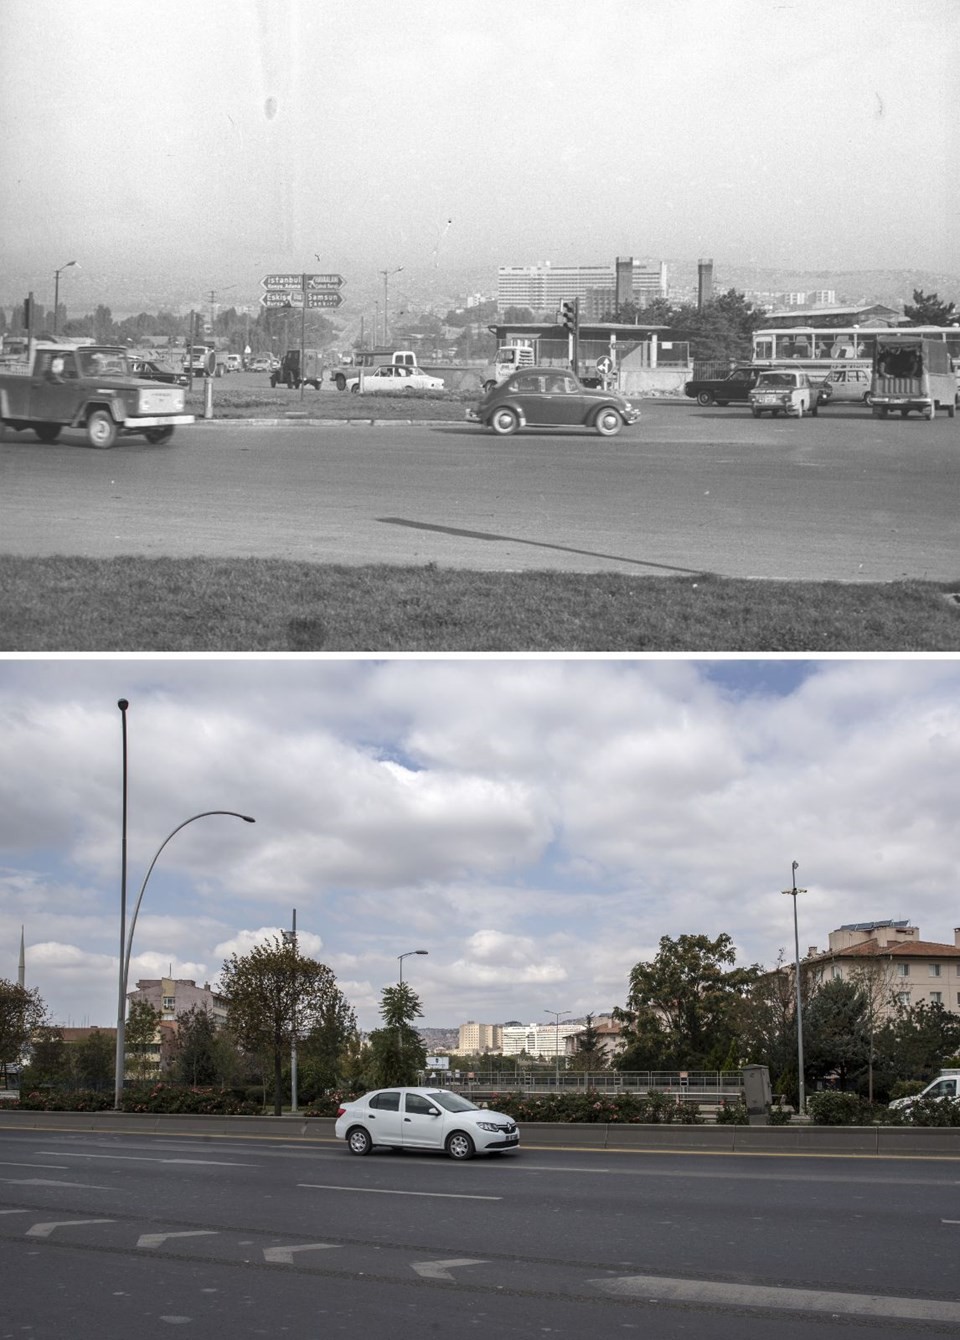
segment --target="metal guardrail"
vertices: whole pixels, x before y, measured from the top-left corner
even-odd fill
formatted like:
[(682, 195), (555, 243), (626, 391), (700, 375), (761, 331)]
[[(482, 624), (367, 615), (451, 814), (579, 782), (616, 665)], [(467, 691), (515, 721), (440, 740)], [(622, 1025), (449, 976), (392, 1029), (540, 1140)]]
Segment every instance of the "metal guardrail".
[(735, 1099), (743, 1094), (742, 1071), (590, 1072), (532, 1070), (513, 1072), (495, 1071), (427, 1070), (422, 1073), (421, 1082), (459, 1089), (466, 1093), (574, 1093), (595, 1092), (607, 1096), (621, 1093), (644, 1094), (651, 1092), (696, 1097), (703, 1101), (719, 1101), (726, 1098)]

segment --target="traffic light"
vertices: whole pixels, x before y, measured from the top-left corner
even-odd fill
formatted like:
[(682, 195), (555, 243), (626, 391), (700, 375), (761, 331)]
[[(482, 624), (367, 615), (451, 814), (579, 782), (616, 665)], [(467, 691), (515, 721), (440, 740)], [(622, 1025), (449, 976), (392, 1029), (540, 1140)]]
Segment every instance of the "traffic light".
[(577, 304), (576, 299), (562, 302), (562, 322), (565, 328), (570, 332), (575, 332), (577, 325)]

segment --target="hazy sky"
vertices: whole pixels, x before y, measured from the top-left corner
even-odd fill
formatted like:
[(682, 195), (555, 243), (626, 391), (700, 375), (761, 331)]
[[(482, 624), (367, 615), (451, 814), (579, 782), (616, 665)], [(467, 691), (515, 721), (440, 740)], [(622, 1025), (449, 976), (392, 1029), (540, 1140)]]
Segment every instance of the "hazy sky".
[(949, 0), (528, 0), (505, 9), (472, 0), (421, 0), (412, 8), (380, 0), (88, 0), (81, 6), (64, 1), (4, 0), (0, 6), (1, 272), (35, 275), (40, 301), (54, 268), (78, 259), (61, 292), (75, 309), (109, 297), (110, 276), (200, 275), (204, 286), (246, 297), (270, 269), (322, 268), (363, 287), (388, 266), (419, 270), (506, 264), (611, 262), (616, 255), (812, 268), (929, 268), (958, 272), (960, 5)]
[(773, 965), (780, 949), (793, 953), (791, 860), (799, 861), (801, 947), (820, 945), (841, 922), (908, 917), (928, 939), (953, 943), (960, 862), (960, 666), (953, 660), (766, 661), (446, 660), (168, 660), (146, 659), (8, 660), (0, 665), (0, 976), (15, 981), (21, 925), (25, 926), (27, 983), (39, 989), (57, 1022), (111, 1024), (116, 1012), (121, 824), (121, 721), (116, 699), (129, 698), (129, 898), (133, 902), (157, 848), (180, 822), (205, 809), (236, 810), (256, 817), (255, 827), (222, 816), (197, 820), (168, 842), (149, 880), (136, 933), (131, 980), (167, 974), (214, 982), (224, 957), (290, 925), (295, 907), (303, 950), (330, 964), (365, 1027), (376, 1025), (380, 990), (397, 978), (397, 955), (424, 947), (429, 956), (405, 960), (405, 976), (423, 998), (425, 1025), (549, 1019), (548, 1011), (599, 1012), (625, 1001), (629, 968), (655, 954), (661, 935), (731, 933), (742, 961)]

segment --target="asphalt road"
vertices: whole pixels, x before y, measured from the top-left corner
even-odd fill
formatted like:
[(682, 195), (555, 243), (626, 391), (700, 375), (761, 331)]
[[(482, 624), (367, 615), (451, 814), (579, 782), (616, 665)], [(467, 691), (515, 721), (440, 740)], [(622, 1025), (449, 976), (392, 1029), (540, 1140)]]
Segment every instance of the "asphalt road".
[(215, 420), (179, 430), (170, 445), (152, 446), (135, 437), (106, 452), (86, 448), (77, 433), (45, 446), (26, 433), (0, 438), (0, 550), (15, 555), (258, 556), (353, 564), (377, 562), (500, 570), (537, 569), (665, 575), (710, 572), (735, 577), (880, 581), (904, 578), (951, 580), (960, 575), (960, 428), (957, 420), (878, 420), (852, 406), (798, 421), (752, 419), (746, 411), (647, 402), (642, 422), (610, 440), (590, 434), (530, 432), (502, 440), (466, 424), (245, 427)]
[(628, 1334), (746, 1340), (859, 1340), (957, 1334), (960, 1329), (958, 1167), (956, 1161), (587, 1153), (535, 1149), (460, 1165), (439, 1157), (380, 1152), (358, 1160), (333, 1143), (297, 1148), (275, 1141), (5, 1132), (0, 1139), (0, 1339), (29, 1334), (32, 1340), (154, 1340), (176, 1326), (187, 1336), (355, 1336), (496, 1335), (500, 1340)]

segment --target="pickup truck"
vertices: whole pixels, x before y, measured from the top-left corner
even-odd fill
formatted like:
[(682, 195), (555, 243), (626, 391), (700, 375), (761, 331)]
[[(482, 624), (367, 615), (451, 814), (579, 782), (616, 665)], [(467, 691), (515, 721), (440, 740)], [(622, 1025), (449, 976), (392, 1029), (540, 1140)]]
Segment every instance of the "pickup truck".
[(773, 365), (769, 363), (757, 364), (737, 364), (728, 374), (720, 378), (692, 379), (685, 383), (684, 392), (687, 397), (695, 399), (702, 406), (716, 405), (725, 406), (731, 403), (747, 404), (750, 390), (756, 385), (761, 372), (769, 370)]
[(35, 348), (32, 359), (0, 370), (0, 425), (18, 431), (32, 430), (42, 443), (55, 443), (63, 428), (84, 429), (89, 445), (100, 448), (112, 447), (120, 435), (143, 434), (151, 444), (169, 441), (177, 425), (194, 423), (194, 416), (185, 412), (185, 388), (138, 379), (130, 370), (124, 349), (112, 346), (62, 346), (47, 344)]

